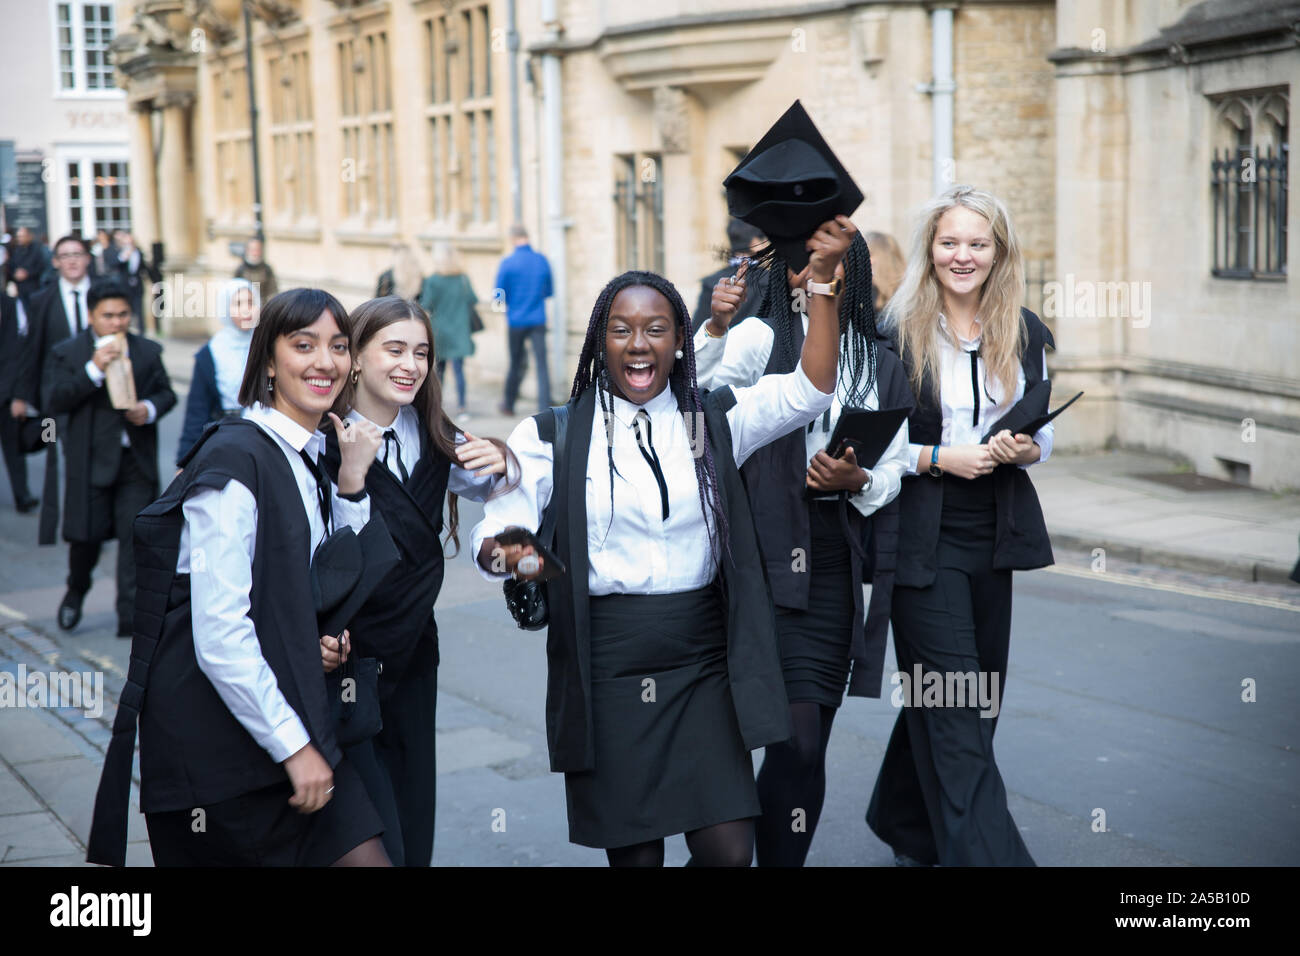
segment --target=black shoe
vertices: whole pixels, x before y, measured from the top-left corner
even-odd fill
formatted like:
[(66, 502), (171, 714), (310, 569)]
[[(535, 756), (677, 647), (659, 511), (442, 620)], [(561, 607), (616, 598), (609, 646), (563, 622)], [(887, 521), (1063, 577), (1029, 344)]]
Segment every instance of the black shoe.
[(928, 867), (929, 865), (903, 853), (896, 853), (894, 859), (895, 865), (901, 867)]
[(30, 496), (28, 496), (16, 503), (16, 509), (19, 514), (27, 514), (33, 512), (40, 504), (40, 499)]
[(84, 599), (84, 594), (69, 590), (65, 594), (57, 613), (57, 620), (59, 627), (65, 631), (69, 631), (76, 627), (82, 617), (82, 603)]
[(497, 405), (496, 411), (501, 415), (513, 417), (514, 411), (503, 403)]

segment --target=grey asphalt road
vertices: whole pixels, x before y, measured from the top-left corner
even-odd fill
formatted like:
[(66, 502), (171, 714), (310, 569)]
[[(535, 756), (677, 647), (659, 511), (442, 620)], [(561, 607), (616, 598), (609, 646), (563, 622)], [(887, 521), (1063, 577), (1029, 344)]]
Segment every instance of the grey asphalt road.
[[(1105, 572), (1091, 572), (1084, 556), (1060, 555), (1057, 569), (1017, 574), (1010, 672), (995, 744), (1013, 815), (1039, 864), (1071, 866), (1182, 865), (1295, 865), (1300, 862), (1300, 700), (1300, 589), (1257, 585), (1113, 562)], [(499, 585), (482, 581), (463, 556), (450, 561), (438, 609), (442, 654), (438, 716), (439, 797), (435, 865), (604, 865), (603, 852), (568, 844), (563, 778), (548, 771), (544, 731), (545, 633), (518, 631), (504, 608)], [(104, 664), (110, 690), (121, 684), (110, 673), (125, 670), (130, 643), (113, 637), (112, 548), (106, 548), (80, 629), (68, 636), (53, 621), (66, 573), (66, 547), (36, 548), (36, 518), (13, 513), (5, 487), (0, 495), (0, 615), (20, 615), (52, 637), (64, 659)], [(897, 711), (885, 684), (881, 700), (848, 699), (840, 710), (829, 747), (827, 804), (808, 861), (809, 865), (889, 865), (892, 854), (867, 829), (862, 818)], [(168, 461), (181, 425), (179, 409), (161, 423), (163, 458)], [(685, 863), (686, 846), (680, 836), (669, 841), (667, 864)], [(481, 509), (462, 502), (463, 542)], [(40, 459), (32, 458), (33, 488), (40, 488)], [(1253, 685), (1254, 701), (1243, 701), (1243, 681)], [(895, 670), (891, 648), (885, 678)]]

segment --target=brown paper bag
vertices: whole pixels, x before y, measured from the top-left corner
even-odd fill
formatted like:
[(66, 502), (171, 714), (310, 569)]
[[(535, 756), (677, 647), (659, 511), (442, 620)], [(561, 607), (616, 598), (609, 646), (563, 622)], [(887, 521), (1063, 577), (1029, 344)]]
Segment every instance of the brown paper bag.
[(120, 357), (109, 363), (105, 371), (106, 385), (112, 406), (120, 410), (129, 410), (137, 404), (132, 365), (129, 357), (127, 337), (125, 333), (117, 333), (114, 337), (120, 348)]

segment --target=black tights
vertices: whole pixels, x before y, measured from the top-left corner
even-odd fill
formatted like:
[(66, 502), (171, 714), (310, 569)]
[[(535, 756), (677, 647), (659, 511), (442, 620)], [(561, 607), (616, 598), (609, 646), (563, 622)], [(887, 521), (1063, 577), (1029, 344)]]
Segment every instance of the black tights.
[(824, 802), (826, 784), (825, 757), (836, 708), (805, 701), (790, 704), (794, 735), (786, 742), (767, 747), (757, 779), (758, 792), (763, 812), (756, 825), (757, 862), (760, 867), (802, 867), (805, 861)]
[[(685, 833), (692, 866), (748, 867), (752, 863), (754, 848), (754, 824), (752, 819), (741, 819), (718, 824)], [(664, 840), (660, 839), (639, 844), (606, 850), (610, 867), (662, 867), (664, 862)]]
[(355, 847), (333, 863), (331, 867), (391, 867), (392, 865), (383, 845), (381, 838), (373, 837)]

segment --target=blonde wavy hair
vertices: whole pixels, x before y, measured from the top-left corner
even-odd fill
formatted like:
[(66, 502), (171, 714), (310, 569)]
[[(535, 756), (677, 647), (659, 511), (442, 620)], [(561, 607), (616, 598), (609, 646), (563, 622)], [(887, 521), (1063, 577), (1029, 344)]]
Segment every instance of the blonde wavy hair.
[(873, 304), (878, 314), (882, 312), (898, 288), (905, 270), (905, 263), (900, 246), (895, 238), (890, 234), (874, 231), (866, 233), (864, 237), (870, 253), (873, 283), (876, 288), (876, 296)]
[(422, 282), (422, 277), (418, 260), (409, 245), (402, 243), (397, 243), (392, 246), (392, 274), (394, 286), (393, 293), (404, 299), (413, 299), (419, 295)]
[(910, 357), (909, 372), (914, 394), (920, 397), (924, 380), (928, 375), (937, 405), (940, 377), (939, 356), (940, 336), (946, 335), (954, 348), (959, 348), (954, 332), (944, 331), (938, 320), (944, 305), (943, 290), (935, 272), (932, 251), (939, 221), (945, 212), (959, 205), (973, 211), (989, 222), (995, 245), (995, 261), (980, 291), (978, 313), (981, 323), (981, 355), (991, 376), (1001, 384), (1003, 395), (1013, 395), (1018, 382), (1020, 358), (1028, 334), (1020, 311), (1024, 296), (1024, 265), (1020, 245), (1005, 204), (991, 193), (966, 185), (955, 185), (922, 208), (912, 239), (906, 268), (901, 283), (888, 304), (886, 324), (896, 336), (901, 356)]

